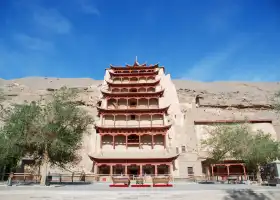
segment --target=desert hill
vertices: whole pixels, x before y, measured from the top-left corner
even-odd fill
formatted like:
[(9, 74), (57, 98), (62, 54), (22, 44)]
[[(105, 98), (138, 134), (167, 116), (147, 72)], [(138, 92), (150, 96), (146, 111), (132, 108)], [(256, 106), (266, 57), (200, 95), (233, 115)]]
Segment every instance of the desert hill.
[[(180, 103), (190, 103), (194, 100), (196, 96), (200, 97), (200, 105), (205, 106), (223, 107), (230, 106), (244, 108), (248, 107), (257, 108), (263, 107), (268, 109), (272, 103), (272, 98), (275, 93), (280, 90), (280, 82), (204, 82), (181, 80), (172, 80), (177, 90)], [(0, 79), (0, 86), (9, 98), (10, 101), (14, 101), (33, 100), (49, 91), (65, 86), (72, 88), (79, 88), (84, 91), (84, 95), (91, 99), (97, 99), (99, 96), (99, 88), (103, 82), (103, 80), (96, 80), (88, 78), (64, 78), (42, 77), (28, 77), (19, 79), (9, 80)]]

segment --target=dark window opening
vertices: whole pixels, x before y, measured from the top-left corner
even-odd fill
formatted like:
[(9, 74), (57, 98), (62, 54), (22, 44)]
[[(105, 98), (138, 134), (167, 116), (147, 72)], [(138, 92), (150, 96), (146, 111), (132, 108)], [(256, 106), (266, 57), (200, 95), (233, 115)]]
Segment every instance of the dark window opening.
[(128, 138), (128, 143), (139, 143), (139, 136), (135, 135), (129, 135)]
[(135, 102), (130, 102), (130, 106), (136, 106), (137, 104), (136, 100)]
[(131, 115), (130, 118), (132, 120), (136, 120), (136, 116), (135, 115)]
[(184, 146), (181, 147), (183, 153), (187, 152), (186, 151), (186, 147)]
[(194, 174), (193, 167), (188, 167), (188, 175), (193, 175)]
[(138, 89), (134, 88), (129, 91), (131, 92), (137, 92), (137, 90)]

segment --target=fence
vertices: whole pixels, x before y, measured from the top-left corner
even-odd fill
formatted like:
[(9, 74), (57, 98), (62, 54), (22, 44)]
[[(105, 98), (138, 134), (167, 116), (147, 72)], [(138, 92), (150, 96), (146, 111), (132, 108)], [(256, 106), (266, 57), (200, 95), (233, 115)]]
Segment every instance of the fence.
[[(74, 173), (70, 174), (48, 174), (48, 178), (51, 183), (90, 183), (96, 181), (97, 181), (97, 176), (92, 174), (77, 173)], [(6, 174), (2, 175), (2, 180), (7, 181), (9, 176), (13, 177), (12, 178), (12, 182), (18, 184), (22, 184), (39, 183), (41, 179), (41, 175), (39, 175), (28, 173), (13, 173), (12, 175), (8, 174)]]
[[(73, 184), (83, 183), (102, 182), (111, 182), (111, 176), (125, 176), (122, 174), (96, 174), (74, 173), (63, 174), (57, 173), (51, 173), (53, 174), (48, 174), (48, 177), (51, 183), (62, 184), (60, 183)], [(170, 178), (170, 182), (189, 182), (212, 181), (224, 181), (216, 176), (208, 177), (210, 176), (195, 176), (191, 175), (187, 176), (173, 176), (170, 174), (162, 174), (158, 175), (152, 174), (146, 174), (142, 176), (144, 178), (145, 182), (150, 182), (152, 181), (152, 177), (158, 176), (169, 176)], [(41, 179), (41, 175), (39, 175), (28, 173), (14, 173), (13, 175), (12, 182), (15, 183), (39, 183)], [(252, 175), (247, 175), (246, 180), (256, 181), (256, 177)], [(140, 176), (136, 175), (129, 175), (130, 181), (134, 181)], [(0, 179), (6, 181), (8, 178), (10, 174), (2, 174), (2, 178)]]

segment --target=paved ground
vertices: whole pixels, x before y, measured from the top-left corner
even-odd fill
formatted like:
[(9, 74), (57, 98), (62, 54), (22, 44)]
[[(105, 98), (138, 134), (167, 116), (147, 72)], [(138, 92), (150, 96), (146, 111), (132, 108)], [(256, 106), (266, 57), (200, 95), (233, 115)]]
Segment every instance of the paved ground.
[(4, 186), (0, 186), (0, 200), (25, 200), (29, 199), (36, 200), (123, 200), (135, 199), (140, 200), (193, 200), (266, 200), (280, 200), (280, 188), (276, 187), (265, 187), (241, 185), (212, 185), (190, 184), (177, 184), (172, 188), (109, 188), (108, 185), (100, 184), (93, 185), (65, 186), (58, 187), (50, 186), (52, 187), (29, 186), (14, 186), (10, 187)]

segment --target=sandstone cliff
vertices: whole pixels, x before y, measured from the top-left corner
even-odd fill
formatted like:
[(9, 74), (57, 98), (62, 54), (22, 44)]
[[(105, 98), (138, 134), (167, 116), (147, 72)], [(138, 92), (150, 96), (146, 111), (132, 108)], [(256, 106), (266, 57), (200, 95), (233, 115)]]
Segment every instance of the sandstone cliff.
[[(270, 110), (273, 102), (272, 100), (275, 93), (280, 90), (280, 82), (200, 82), (181, 80), (173, 80), (174, 83), (178, 92), (179, 101), (182, 105), (182, 111), (186, 112), (190, 109), (192, 102), (196, 101), (200, 106), (195, 119), (202, 119), (220, 115), (220, 118), (227, 118), (231, 115), (233, 115), (235, 119), (238, 113), (254, 113), (254, 115), (264, 115), (257, 118), (271, 118), (276, 119), (276, 114)], [(72, 88), (78, 88), (82, 91), (79, 103), (86, 108), (91, 110), (95, 114), (95, 109), (93, 109), (100, 95), (99, 89), (103, 81), (101, 80), (95, 80), (88, 78), (60, 78), (28, 77), (24, 78), (11, 80), (6, 80), (0, 79), (0, 87), (4, 90), (7, 99), (6, 103), (20, 103), (26, 101), (30, 101), (42, 98), (47, 94), (60, 87), (65, 86)], [(260, 111), (267, 111), (260, 114), (256, 114)], [(207, 116), (207, 112), (213, 113), (209, 116)], [(229, 114), (229, 110), (233, 114)]]

